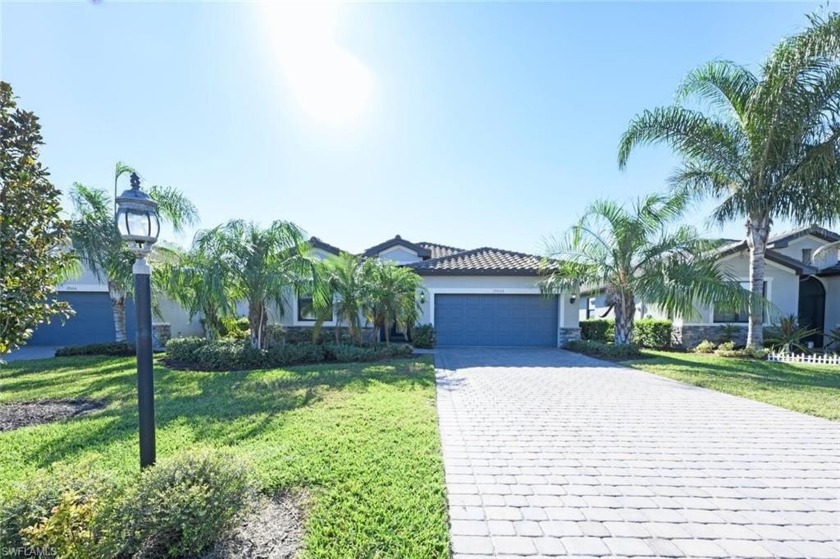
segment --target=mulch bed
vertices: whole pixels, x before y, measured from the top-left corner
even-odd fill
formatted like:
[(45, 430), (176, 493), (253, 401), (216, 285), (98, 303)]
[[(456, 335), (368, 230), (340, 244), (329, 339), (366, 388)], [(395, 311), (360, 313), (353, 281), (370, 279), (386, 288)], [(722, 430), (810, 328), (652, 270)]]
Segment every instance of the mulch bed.
[(272, 499), (265, 498), (257, 504), (253, 513), (244, 519), (234, 532), (201, 557), (201, 559), (232, 559), (236, 558), (273, 559), (294, 559), (298, 554), (302, 542), (305, 514), (306, 494), (300, 491), (279, 493)]
[(103, 407), (103, 403), (87, 400), (40, 400), (42, 401), (19, 402), (9, 403), (0, 405), (0, 432), (9, 431), (23, 427), (48, 423), (87, 415)]

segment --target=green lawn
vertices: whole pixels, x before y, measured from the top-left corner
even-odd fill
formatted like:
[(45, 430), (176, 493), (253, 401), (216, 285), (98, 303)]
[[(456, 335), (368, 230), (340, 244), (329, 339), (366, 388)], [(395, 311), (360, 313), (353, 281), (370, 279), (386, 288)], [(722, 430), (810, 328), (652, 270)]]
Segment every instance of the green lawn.
[(632, 367), (691, 384), (768, 403), (796, 411), (840, 422), (840, 367), (797, 365), (754, 360), (735, 359), (703, 354), (644, 351), (653, 358), (625, 363)]
[[(305, 557), (412, 558), (449, 557), (446, 505), (434, 395), (434, 371), (429, 360), (400, 360), (373, 364), (307, 366), (267, 371), (218, 373), (171, 371), (159, 365), (156, 370), (157, 447), (159, 458), (201, 447), (227, 447), (251, 460), (268, 491), (304, 487), (310, 492)], [(48, 398), (88, 398), (106, 401), (107, 408), (89, 417), (0, 433), (0, 497), (12, 490), (15, 483), (58, 462), (69, 464), (83, 461), (125, 477), (138, 471), (137, 413), (133, 359), (76, 357), (8, 364), (0, 369), (0, 403)]]

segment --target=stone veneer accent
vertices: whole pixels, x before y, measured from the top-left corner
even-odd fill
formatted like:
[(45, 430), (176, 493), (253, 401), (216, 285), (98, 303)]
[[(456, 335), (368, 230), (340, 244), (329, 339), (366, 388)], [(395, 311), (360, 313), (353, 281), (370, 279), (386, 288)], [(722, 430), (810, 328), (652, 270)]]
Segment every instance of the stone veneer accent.
[(576, 327), (570, 328), (565, 328), (561, 327), (558, 331), (558, 335), (559, 347), (565, 346), (568, 342), (576, 340), (580, 340), (581, 336), (581, 332), (580, 328)]
[[(689, 349), (696, 347), (701, 341), (708, 340), (716, 343), (720, 343), (731, 339), (737, 345), (746, 345), (747, 328), (747, 324), (710, 324), (708, 325), (692, 325), (674, 326), (672, 330), (672, 342), (674, 346)], [(734, 330), (734, 335), (726, 336), (723, 334), (728, 330)]]
[(154, 323), (152, 326), (152, 333), (153, 347), (158, 348), (162, 348), (171, 337), (171, 325), (168, 323)]

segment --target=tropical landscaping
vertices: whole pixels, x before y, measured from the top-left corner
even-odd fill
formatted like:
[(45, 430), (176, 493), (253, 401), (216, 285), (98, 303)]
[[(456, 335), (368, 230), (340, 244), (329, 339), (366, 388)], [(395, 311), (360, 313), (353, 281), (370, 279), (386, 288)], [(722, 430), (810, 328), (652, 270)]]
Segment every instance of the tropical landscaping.
[[(70, 205), (62, 214), (60, 194), (37, 159), (42, 142), (37, 117), (19, 108), (10, 86), (0, 82), (0, 142), (0, 357), (27, 343), (41, 323), (73, 317), (73, 310), (55, 294), (58, 285), (84, 268), (107, 287), (116, 336), (112, 343), (60, 348), (56, 358), (2, 364), (0, 380), (0, 549), (53, 550), (61, 557), (261, 557), (278, 548), (289, 557), (450, 557), (449, 528), (432, 359), (414, 350), (435, 347), (435, 327), (423, 321), (427, 289), (417, 268), (362, 253), (316, 254), (315, 242), (293, 221), (278, 219), (266, 225), (238, 218), (198, 231), (187, 248), (162, 241), (148, 254), (154, 298), (170, 300), (201, 324), (202, 335), (169, 338), (154, 360), (158, 463), (137, 473), (137, 346), (128, 337), (127, 308), (133, 296), (132, 254), (114, 222), (113, 199), (105, 189), (76, 183), (68, 190)], [(730, 62), (712, 62), (688, 74), (678, 90), (678, 104), (642, 112), (632, 119), (620, 143), (618, 159), (622, 169), (642, 145), (665, 144), (681, 161), (668, 190), (623, 202), (600, 198), (586, 207), (578, 221), (545, 247), (540, 264), (529, 287), (562, 308), (583, 296), (603, 296), (607, 309), (602, 317), (578, 321), (580, 337), (565, 348), (671, 379), (840, 422), (840, 368), (767, 362), (768, 353), (814, 352), (810, 339), (824, 334), (777, 310), (767, 296), (765, 265), (774, 222), (831, 224), (840, 219), (840, 70), (840, 15), (811, 16), (809, 29), (781, 42), (756, 73)], [(715, 199), (714, 221), (746, 220), (749, 285), (720, 265), (721, 249), (731, 244), (683, 223), (702, 198)], [(674, 320), (691, 320), (713, 307), (726, 316), (745, 317), (746, 343), (735, 340), (740, 326), (719, 322), (717, 334), (689, 347), (676, 347)], [(198, 209), (178, 188), (157, 185), (146, 188), (164, 224), (175, 231), (198, 225)], [(114, 169), (114, 186), (129, 175), (139, 185), (135, 169), (120, 161)], [(840, 350), (840, 330), (825, 333), (824, 353)], [(514, 267), (505, 269), (520, 281), (526, 275)]]

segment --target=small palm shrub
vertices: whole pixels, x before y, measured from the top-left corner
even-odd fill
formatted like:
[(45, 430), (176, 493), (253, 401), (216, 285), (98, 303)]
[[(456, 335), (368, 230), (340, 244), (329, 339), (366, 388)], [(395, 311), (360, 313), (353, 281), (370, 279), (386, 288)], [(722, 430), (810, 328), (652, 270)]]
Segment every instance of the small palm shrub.
[(421, 324), (414, 327), (411, 333), (411, 341), (415, 348), (430, 349), (435, 346), (435, 333), (434, 326), (430, 324)]
[(716, 348), (716, 344), (708, 340), (704, 340), (698, 344), (693, 350), (695, 353), (710, 354), (714, 352)]
[(782, 318), (767, 331), (765, 338), (765, 344), (776, 351), (790, 352), (794, 350), (805, 352), (809, 351), (805, 344), (805, 339), (818, 333), (817, 329), (806, 328), (799, 325), (798, 318), (794, 315), (789, 315)]
[(233, 454), (215, 451), (192, 451), (160, 462), (156, 465), (143, 471), (140, 481), (126, 492), (110, 513), (116, 527), (110, 539), (110, 552), (115, 556), (159, 558), (157, 557), (180, 557), (201, 553), (234, 527), (238, 519), (250, 510), (258, 495), (258, 487), (249, 467)]

